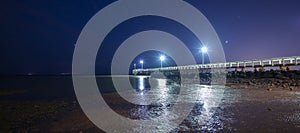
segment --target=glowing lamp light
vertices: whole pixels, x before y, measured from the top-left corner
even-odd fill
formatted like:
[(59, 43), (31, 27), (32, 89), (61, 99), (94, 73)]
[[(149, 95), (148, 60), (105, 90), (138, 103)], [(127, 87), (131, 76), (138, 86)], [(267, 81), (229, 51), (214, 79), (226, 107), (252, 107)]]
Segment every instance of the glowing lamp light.
[(204, 47), (201, 48), (202, 53), (207, 53), (208, 52), (208, 48), (204, 46)]
[(144, 62), (145, 61), (141, 60), (140, 59), (141, 69), (143, 69), (143, 66)]
[(165, 60), (165, 56), (160, 56), (160, 60), (163, 61)]
[(205, 46), (204, 45), (201, 49), (202, 57), (202, 64), (204, 64), (204, 58), (205, 60), (204, 55), (204, 54), (208, 52), (208, 48)]
[(161, 57), (160, 55), (160, 59), (161, 69), (162, 67), (162, 63), (165, 59), (165, 56), (163, 54)]

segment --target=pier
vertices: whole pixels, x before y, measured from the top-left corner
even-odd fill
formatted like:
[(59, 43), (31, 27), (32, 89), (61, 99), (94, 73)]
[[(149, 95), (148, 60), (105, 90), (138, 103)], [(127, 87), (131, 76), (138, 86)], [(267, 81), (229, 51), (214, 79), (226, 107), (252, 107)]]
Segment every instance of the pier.
[(133, 74), (148, 74), (157, 71), (171, 71), (190, 70), (195, 70), (214, 69), (234, 69), (239, 70), (237, 69), (245, 70), (245, 68), (255, 68), (274, 67), (279, 67), (280, 69), (284, 69), (282, 68), (292, 66), (296, 66), (300, 65), (300, 56), (295, 56), (291, 57), (285, 57), (268, 59), (254, 60), (239, 61), (231, 62), (216, 63), (204, 64), (188, 65), (184, 66), (180, 66), (162, 67), (158, 68), (140, 69), (135, 69), (133, 70)]

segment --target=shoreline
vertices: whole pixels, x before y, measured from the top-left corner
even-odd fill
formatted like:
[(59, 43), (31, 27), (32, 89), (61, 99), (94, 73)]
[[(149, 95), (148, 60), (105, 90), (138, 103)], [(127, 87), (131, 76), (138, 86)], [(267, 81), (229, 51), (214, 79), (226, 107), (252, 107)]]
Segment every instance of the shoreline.
[[(82, 111), (76, 99), (68, 99), (44, 100), (29, 100), (25, 101), (15, 100), (9, 100), (1, 101), (1, 123), (5, 123), (0, 129), (4, 132), (23, 132), (27, 131), (32, 132), (78, 132), (82, 131), (85, 132), (89, 131), (96, 132), (102, 132), (90, 121), (88, 119)], [(236, 87), (238, 88), (231, 88), (229, 89), (225, 89), (225, 92), (235, 93), (236, 92), (242, 92), (237, 101), (233, 101), (236, 98), (226, 99), (233, 102), (221, 104), (216, 115), (223, 115), (224, 111), (234, 112), (238, 116), (236, 119), (240, 119), (247, 122), (249, 115), (254, 112), (249, 112), (248, 107), (255, 108), (265, 113), (270, 113), (279, 110), (277, 113), (282, 115), (279, 117), (285, 117), (285, 115), (294, 115), (293, 111), (292, 112), (280, 111), (278, 106), (285, 106), (285, 109), (297, 111), (300, 107), (296, 106), (298, 102), (295, 96), (300, 94), (300, 90), (290, 91), (286, 89), (277, 88), (270, 92), (265, 89), (259, 88), (251, 88), (247, 89)], [(114, 110), (123, 116), (135, 118), (140, 118), (140, 116), (130, 116), (130, 111), (139, 106), (133, 106), (122, 100), (120, 101), (120, 97), (114, 91), (113, 93), (103, 94), (103, 96)], [(230, 128), (232, 125), (236, 125), (240, 128), (242, 127), (241, 123), (229, 122), (222, 118), (223, 124), (230, 126), (217, 132), (229, 131), (230, 132), (236, 130)], [(194, 125), (189, 122), (182, 124), (184, 128), (199, 126), (201, 126), (192, 130), (209, 131), (208, 129), (200, 129), (204, 127), (200, 125)], [(209, 126), (218, 127), (217, 123), (210, 123), (213, 125), (206, 125), (209, 129)], [(237, 129), (237, 131), (249, 131), (248, 127), (248, 128)], [(291, 129), (295, 130), (300, 129), (300, 124)], [(286, 97), (285, 95), (291, 95), (296, 95), (292, 97)], [(183, 129), (176, 129), (179, 131), (183, 131)], [(265, 131), (261, 128), (259, 128), (260, 131)], [(252, 119), (251, 119), (250, 123), (254, 123)], [(237, 109), (241, 112), (235, 112)], [(243, 99), (247, 96), (247, 100)], [(282, 100), (278, 100), (281, 96)], [(229, 116), (234, 118), (237, 116)], [(288, 100), (293, 99), (297, 101)], [(6, 126), (10, 128), (3, 128)], [(289, 127), (293, 126), (288, 124)], [(289, 119), (295, 119), (294, 117)], [(284, 130), (289, 130), (285, 128)]]
[[(298, 117), (297, 112), (300, 108), (299, 104), (300, 90), (297, 82), (299, 77), (299, 72), (294, 72), (294, 74), (290, 74), (291, 72), (282, 71), (282, 72), (250, 72), (251, 78), (247, 78), (247, 72), (229, 73), (232, 75), (226, 80), (230, 82), (225, 85), (229, 89), (224, 89), (224, 95), (231, 94), (224, 98), (228, 102), (221, 103), (212, 119), (216, 122), (221, 123), (209, 123), (206, 125), (198, 125), (193, 122), (193, 117), (190, 117), (178, 127), (175, 131), (184, 131), (225, 132), (239, 131), (240, 132), (261, 131), (274, 131), (270, 128), (275, 128), (270, 122), (276, 121), (280, 124), (286, 125), (277, 131), (296, 131), (300, 130), (300, 122), (296, 121)], [(68, 97), (70, 98), (38, 99), (25, 100), (23, 99), (5, 99), (1, 100), (0, 123), (1, 127), (0, 132), (101, 132), (85, 115), (81, 110), (76, 98)], [(143, 118), (143, 116), (133, 115), (131, 111), (141, 108), (141, 106), (136, 106), (124, 101), (116, 92), (112, 92), (103, 94), (109, 105), (119, 114), (130, 118), (137, 119)], [(13, 89), (15, 90), (1, 90), (0, 94), (11, 95), (16, 95), (30, 93), (23, 90)], [(255, 125), (257, 121), (261, 121), (267, 126)], [(268, 116), (266, 121), (259, 117)], [(162, 108), (159, 106), (151, 106), (150, 108)], [(274, 116), (282, 121), (273, 120)], [(286, 77), (293, 77), (293, 81)], [(288, 110), (281, 110), (280, 106)], [(249, 127), (252, 124), (256, 126)], [(254, 112), (256, 111), (264, 115)], [(228, 112), (233, 115), (226, 114)], [(199, 106), (199, 103), (194, 106)], [(293, 90), (289, 88), (294, 87)], [(233, 121), (226, 121), (233, 119)], [(269, 127), (267, 130), (263, 129)], [(250, 106), (252, 109), (248, 109)], [(155, 114), (156, 112), (151, 112)]]

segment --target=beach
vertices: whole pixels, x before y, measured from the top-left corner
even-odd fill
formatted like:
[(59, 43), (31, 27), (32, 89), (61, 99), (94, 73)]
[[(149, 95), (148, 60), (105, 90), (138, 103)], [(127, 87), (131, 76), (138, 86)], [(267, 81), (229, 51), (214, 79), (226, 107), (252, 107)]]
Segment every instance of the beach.
[[(164, 123), (157, 127), (158, 131), (165, 132), (167, 131), (172, 132), (300, 132), (300, 89), (295, 89), (292, 91), (287, 88), (275, 87), (271, 91), (266, 88), (258, 88), (250, 85), (246, 88), (243, 86), (235, 85), (235, 87), (215, 87), (208, 85), (198, 85), (190, 84), (185, 86), (188, 91), (192, 93), (185, 97), (190, 98), (185, 101), (188, 104), (193, 104), (193, 109), (186, 119), (176, 128), (168, 128), (168, 124)], [(76, 97), (69, 96), (57, 98), (57, 96), (42, 98), (38, 97), (25, 100), (21, 96), (29, 95), (30, 90), (24, 91), (10, 91), (9, 93), (2, 90), (0, 115), (1, 119), (1, 132), (72, 132), (76, 133), (81, 132), (104, 132), (92, 123), (82, 111)], [(163, 114), (170, 111), (175, 104), (177, 104), (175, 94), (178, 94), (172, 83), (169, 83), (161, 88), (167, 88), (163, 91), (159, 90), (152, 92), (158, 100), (154, 103), (149, 105), (136, 105), (128, 102), (115, 92), (102, 93), (102, 95), (109, 106), (120, 115), (135, 120), (142, 120), (158, 118)], [(139, 132), (140, 128), (136, 128), (135, 132)], [(10, 97), (2, 98), (5, 96), (11, 95)], [(18, 95), (21, 98), (16, 98)], [(140, 125), (141, 128), (145, 125)]]

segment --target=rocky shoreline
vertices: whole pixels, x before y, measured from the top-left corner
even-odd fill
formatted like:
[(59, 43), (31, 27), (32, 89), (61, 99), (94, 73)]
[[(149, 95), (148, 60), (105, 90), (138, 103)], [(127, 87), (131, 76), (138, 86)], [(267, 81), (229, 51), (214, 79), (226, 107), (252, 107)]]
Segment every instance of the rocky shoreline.
[[(214, 76), (214, 80), (212, 80), (212, 74), (209, 72), (205, 73), (201, 73), (199, 74), (200, 82), (200, 84), (213, 84), (212, 81), (221, 84), (228, 86), (235, 89), (239, 88), (243, 89), (254, 88), (264, 88), (268, 90), (277, 89), (275, 88), (282, 89), (286, 89), (290, 90), (299, 89), (300, 87), (300, 70), (273, 70), (265, 71), (259, 70), (261, 71), (231, 71), (226, 74), (226, 77), (224, 73), (215, 74)], [(181, 75), (177, 72), (167, 72), (163, 74), (167, 77), (166, 78), (178, 83), (188, 84), (191, 83), (199, 83), (199, 80), (195, 80), (195, 73), (189, 73), (189, 72), (181, 74)], [(184, 79), (182, 79), (179, 77), (183, 75), (188, 78)], [(226, 78), (226, 82), (222, 81)], [(155, 73), (153, 76), (156, 77)], [(223, 74), (223, 78), (221, 78)]]
[(275, 88), (292, 90), (297, 89), (300, 87), (300, 71), (296, 70), (290, 71), (276, 70), (278, 71), (270, 70), (272, 71), (258, 72), (231, 72), (227, 77), (227, 85), (229, 86), (242, 85), (244, 89), (245, 88), (266, 88), (269, 90), (275, 89), (277, 89)]

